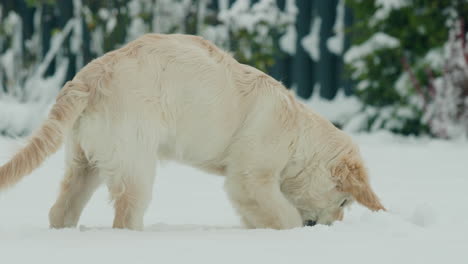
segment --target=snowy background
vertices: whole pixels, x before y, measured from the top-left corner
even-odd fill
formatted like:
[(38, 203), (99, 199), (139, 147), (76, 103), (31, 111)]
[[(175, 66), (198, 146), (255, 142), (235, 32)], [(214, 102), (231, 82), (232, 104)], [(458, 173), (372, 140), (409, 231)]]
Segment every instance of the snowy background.
[[(370, 172), (371, 184), (388, 211), (374, 213), (356, 204), (346, 211), (344, 220), (331, 226), (314, 226), (281, 231), (243, 229), (223, 190), (223, 178), (174, 163), (162, 164), (158, 170), (153, 201), (145, 216), (145, 229), (141, 232), (111, 229), (113, 213), (106, 188), (99, 189), (86, 208), (76, 229), (52, 230), (48, 228), (48, 210), (55, 200), (64, 168), (63, 148), (14, 188), (0, 193), (0, 263), (9, 263), (224, 263), (468, 263), (467, 191), (468, 123), (468, 49), (466, 43), (466, 31), (453, 8), (446, 8), (447, 24), (435, 28), (448, 31), (441, 44), (421, 52), (421, 61), (397, 63), (376, 72), (383, 80), (393, 73), (393, 83), (383, 83), (376, 94), (383, 98), (388, 90), (397, 90), (401, 100), (381, 107), (368, 102), (365, 91), (377, 88), (370, 70), (379, 66), (390, 52), (410, 53), (403, 39), (384, 31), (397, 12), (413, 13), (410, 7), (418, 1), (384, 0), (368, 1), (336, 0), (333, 8), (335, 16), (331, 21), (314, 10), (305, 33), (297, 23), (304, 1), (284, 0), (282, 9), (272, 0), (249, 1), (131, 0), (118, 7), (94, 9), (83, 0), (69, 0), (75, 11), (49, 36), (48, 49), (44, 49), (43, 14), (56, 10), (38, 1), (28, 1), (36, 5), (30, 20), (33, 30), (31, 36), (26, 37), (27, 19), (7, 9), (25, 1), (7, 1), (0, 5), (0, 165), (7, 161), (45, 117), (60, 87), (73, 71), (80, 68), (90, 59), (133, 39), (146, 32), (189, 32), (202, 35), (230, 51), (240, 60), (267, 71), (279, 60), (278, 52), (295, 60), (304, 56), (320, 67), (324, 58), (332, 54), (350, 67), (349, 78), (355, 81), (355, 96), (346, 96), (343, 87), (336, 87), (333, 101), (321, 98), (324, 87), (315, 82), (312, 97), (299, 99), (352, 135), (360, 147)], [(345, 33), (345, 3), (354, 3), (356, 15), (361, 16), (369, 2), (374, 5), (364, 27), (376, 31), (347, 47)], [(404, 125), (407, 118), (427, 126), (417, 135), (404, 136), (391, 133)], [(433, 71), (427, 84), (417, 79), (427, 63)], [(334, 31), (327, 39), (322, 39), (324, 27), (328, 23)], [(431, 27), (423, 25), (416, 30), (425, 34)], [(299, 92), (298, 83), (291, 82), (290, 88)], [(81, 21), (86, 21), (89, 32), (83, 31)], [(403, 68), (395, 75), (392, 68)], [(213, 13), (213, 1), (219, 12)], [(122, 36), (117, 33), (123, 29), (126, 33)], [(425, 88), (432, 97), (425, 97)]]

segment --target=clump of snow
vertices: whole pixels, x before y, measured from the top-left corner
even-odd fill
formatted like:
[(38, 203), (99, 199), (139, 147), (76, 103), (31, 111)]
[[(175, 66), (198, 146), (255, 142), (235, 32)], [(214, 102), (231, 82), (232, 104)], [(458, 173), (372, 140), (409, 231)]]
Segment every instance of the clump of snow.
[(375, 5), (377, 9), (372, 17), (370, 18), (369, 23), (372, 26), (383, 20), (385, 20), (389, 15), (391, 11), (400, 9), (401, 8), (407, 6), (411, 4), (411, 1), (405, 0), (375, 0)]
[(205, 27), (201, 33), (202, 36), (207, 39), (219, 46), (228, 49), (229, 45), (229, 28), (225, 25), (220, 24), (220, 25), (215, 26), (211, 26)]
[[(228, 50), (235, 50), (235, 57), (242, 58), (244, 63), (250, 63), (264, 70), (270, 65), (273, 58), (277, 51), (278, 43), (280, 49), (291, 54), (295, 53), (296, 39), (296, 33), (294, 27), (297, 11), (296, 5), (294, 0), (287, 0), (284, 11), (280, 9), (275, 0), (261, 0), (254, 3), (248, 0), (237, 0), (229, 7), (223, 4), (218, 13), (217, 17), (220, 23), (216, 25), (207, 25), (200, 34), (212, 41), (219, 46)], [(250, 61), (253, 57), (253, 50), (262, 57), (256, 61)], [(275, 36), (280, 36), (279, 41)]]
[[(51, 100), (57, 92), (59, 87), (63, 83), (68, 65), (68, 59), (64, 58), (58, 63), (58, 69), (54, 76), (44, 79), (45, 72), (59, 52), (65, 39), (72, 31), (75, 25), (76, 21), (75, 19), (70, 19), (67, 23), (62, 31), (57, 33), (52, 36), (50, 48), (42, 62), (38, 66), (37, 68), (26, 81), (24, 86), (25, 98), (29, 101), (42, 101)], [(48, 82), (52, 80), (52, 84)], [(39, 85), (42, 89), (38, 89)]]
[(376, 33), (362, 44), (353, 46), (345, 53), (344, 60), (347, 64), (358, 60), (371, 54), (377, 50), (382, 49), (389, 49), (398, 47), (400, 44), (398, 39), (391, 36), (382, 32)]
[(429, 126), (433, 134), (443, 138), (449, 138), (468, 137), (468, 47), (463, 29), (462, 21), (454, 24), (449, 32), (449, 40), (445, 44), (442, 54), (434, 52), (427, 55), (425, 60), (432, 57), (439, 61), (442, 55), (442, 62), (437, 61), (436, 65), (443, 69), (442, 75), (434, 79), (430, 80), (430, 85), (428, 88), (431, 94), (430, 101), (425, 108), (423, 119)]
[(253, 16), (249, 14), (250, 4), (250, 0), (236, 0), (232, 5), (231, 9), (224, 9), (219, 12), (218, 18), (225, 23), (229, 22), (233, 23), (236, 22), (236, 26), (241, 28), (245, 28), (249, 31), (252, 32), (254, 28), (254, 25), (259, 22), (257, 21), (262, 18), (259, 16)]
[(200, 0), (202, 1), (198, 1), (197, 10), (197, 32), (202, 32), (203, 28), (204, 28), (205, 22), (204, 20), (208, 12), (207, 8), (208, 10), (209, 1), (211, 0)]
[(18, 100), (14, 98), (3, 96), (0, 101), (0, 131), (10, 136), (23, 135), (23, 136), (29, 134), (34, 128), (38, 126), (45, 116), (45, 110), (47, 107), (43, 104), (38, 102), (34, 103), (24, 103), (18, 102)]
[(293, 55), (296, 53), (297, 33), (294, 25), (289, 25), (291, 26), (288, 26), (285, 34), (281, 37), (279, 41), (281, 49), (291, 55)]
[(264, 28), (262, 33), (269, 33), (264, 29), (267, 29), (267, 25), (278, 25), (294, 23), (297, 10), (292, 0), (287, 1), (285, 12), (281, 11), (277, 5), (275, 0), (261, 0), (251, 6), (250, 1), (248, 0), (237, 0), (230, 8), (221, 10), (218, 15), (218, 19), (233, 30), (236, 31), (240, 29), (244, 29), (251, 33), (258, 33), (259, 30), (262, 31), (262, 25)]
[(145, 33), (149, 31), (148, 26), (144, 23), (143, 19), (138, 17), (133, 19), (132, 20), (128, 29), (126, 37), (127, 41), (130, 41), (135, 39), (141, 36)]
[(142, 11), (141, 9), (142, 7), (141, 5), (142, 1), (138, 0), (130, 0), (132, 1), (128, 1), (127, 5), (128, 9), (128, 12), (129, 16), (134, 17), (138, 16)]
[[(18, 96), (22, 96), (23, 92), (20, 88), (21, 83), (19, 81), (20, 77), (25, 74), (23, 68), (22, 61), (23, 53), (22, 46), (23, 40), (22, 31), (23, 27), (21, 18), (14, 12), (10, 11), (4, 20), (3, 24), (4, 34), (11, 36), (11, 44), (4, 53), (4, 55), (0, 55), (0, 72), (3, 72), (0, 81), (0, 93), (6, 90), (9, 95)], [(7, 83), (7, 87), (1, 90), (3, 82)]]
[(130, 24), (127, 29), (126, 42), (129, 42), (137, 38), (150, 31), (149, 26), (145, 23), (141, 17), (143, 11), (151, 7), (145, 1), (137, 0), (133, 0), (127, 3), (128, 10), (128, 14), (130, 19)]
[(431, 68), (436, 69), (442, 69), (444, 66), (444, 50), (441, 48), (433, 48), (426, 54), (423, 60), (423, 63), (427, 63)]
[(117, 23), (117, 19), (115, 14), (112, 14), (107, 21), (106, 26), (106, 33), (111, 33), (114, 29)]
[(296, 28), (294, 24), (292, 21), (295, 21), (298, 11), (297, 7), (294, 1), (295, 0), (287, 0), (286, 2), (285, 11), (291, 19), (291, 24), (287, 27), (286, 32), (280, 39), (279, 42), (281, 49), (287, 53), (293, 56), (296, 52), (297, 38), (297, 33)]
[(344, 23), (345, 9), (345, 5), (344, 0), (339, 0), (339, 1), (336, 8), (336, 17), (333, 28), (335, 35), (331, 37), (327, 40), (327, 47), (330, 51), (331, 52), (337, 55), (341, 55), (343, 51), (344, 41), (344, 33), (345, 27)]
[[(383, 49), (387, 49), (396, 48), (400, 46), (399, 40), (382, 32), (378, 32), (364, 42), (359, 45), (352, 46), (345, 52), (344, 56), (344, 60), (346, 64), (350, 64), (352, 66), (353, 70), (351, 74), (353, 79), (357, 78), (364, 73), (367, 72), (367, 68), (366, 64), (363, 59), (378, 50)], [(379, 58), (373, 58), (377, 60)]]
[(81, 69), (84, 65), (84, 59), (82, 50), (83, 48), (83, 36), (82, 13), (82, 8), (83, 10), (82, 0), (73, 0), (74, 20), (74, 27), (72, 33), (71, 39), (71, 43), (70, 47), (73, 54), (75, 54), (76, 60), (75, 65), (77, 69)]
[(91, 34), (91, 37), (90, 50), (96, 54), (104, 54), (104, 29), (101, 27), (97, 27), (97, 28), (93, 30), (90, 34)]
[(397, 92), (401, 95), (404, 96), (404, 95), (408, 95), (408, 90), (411, 85), (410, 76), (408, 72), (403, 72), (399, 77), (395, 83), (394, 87)]
[(107, 9), (102, 8), (98, 10), (98, 15), (102, 20), (106, 20), (110, 18), (111, 15), (110, 14), (109, 10)]
[(316, 15), (313, 20), (311, 26), (310, 33), (304, 37), (301, 41), (301, 43), (303, 47), (308, 53), (313, 60), (317, 62), (320, 60), (320, 38), (321, 22), (321, 18), (317, 15)]
[(191, 1), (185, 0), (181, 1), (165, 0), (159, 0), (154, 4), (153, 11), (153, 31), (156, 33), (181, 33), (185, 32), (185, 18), (188, 14), (191, 5)]

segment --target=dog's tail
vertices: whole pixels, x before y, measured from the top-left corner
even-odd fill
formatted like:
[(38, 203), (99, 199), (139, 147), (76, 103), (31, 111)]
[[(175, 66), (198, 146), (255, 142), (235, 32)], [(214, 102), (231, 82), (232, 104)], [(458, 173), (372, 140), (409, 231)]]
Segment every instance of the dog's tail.
[(47, 119), (31, 138), (27, 144), (18, 152), (13, 157), (10, 161), (0, 167), (0, 190), (12, 186), (20, 181), (25, 176), (41, 165), (46, 158), (57, 151), (63, 142), (64, 136), (66, 131), (71, 128), (79, 116), (88, 104), (88, 100), (90, 91), (87, 85), (79, 81), (73, 81), (67, 82), (57, 97), (56, 102), (53, 106)]

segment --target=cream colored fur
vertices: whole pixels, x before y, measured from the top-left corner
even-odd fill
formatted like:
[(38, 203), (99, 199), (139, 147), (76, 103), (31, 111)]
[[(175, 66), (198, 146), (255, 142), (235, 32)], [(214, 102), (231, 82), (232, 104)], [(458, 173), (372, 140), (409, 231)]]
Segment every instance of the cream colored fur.
[(297, 101), (281, 84), (262, 72), (238, 62), (209, 42), (196, 36), (148, 34), (89, 63), (61, 91), (49, 117), (24, 149), (20, 150), (9, 162), (0, 168), (0, 188), (11, 186), (37, 167), (66, 141), (66, 170), (58, 200), (50, 211), (50, 226), (57, 228), (76, 226), (83, 209), (97, 187), (102, 183), (107, 183), (115, 206), (114, 228), (142, 229), (144, 213), (151, 199), (157, 160), (174, 160), (210, 172), (226, 176), (225, 186), (233, 205), (238, 211), (247, 227), (284, 229), (302, 226), (308, 220), (329, 224), (343, 217), (341, 205), (345, 199), (357, 201), (373, 210), (384, 209), (369, 185), (367, 175), (357, 148), (350, 138), (327, 121)]

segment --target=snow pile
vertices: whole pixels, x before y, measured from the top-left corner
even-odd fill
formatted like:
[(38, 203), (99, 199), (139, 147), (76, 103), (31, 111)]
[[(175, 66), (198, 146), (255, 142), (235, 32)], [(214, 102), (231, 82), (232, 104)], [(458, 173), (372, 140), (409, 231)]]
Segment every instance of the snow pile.
[[(433, 134), (443, 138), (449, 138), (468, 137), (468, 45), (463, 22), (460, 19), (453, 27), (449, 34), (449, 40), (444, 46), (443, 54), (433, 52), (428, 54), (428, 60), (435, 60), (434, 64), (440, 68), (444, 68), (441, 76), (436, 78), (432, 77), (428, 86), (431, 98), (425, 100), (430, 100), (424, 107), (425, 112), (423, 119), (429, 126)], [(437, 64), (444, 64), (442, 67)], [(439, 59), (434, 59), (434, 57), (439, 57)]]
[[(286, 33), (280, 38), (279, 43), (281, 49), (291, 55), (293, 55), (296, 53), (297, 37), (297, 33), (295, 25), (292, 20), (291, 18), (291, 23), (287, 26)], [(292, 18), (292, 16), (297, 16), (298, 9), (294, 1), (290, 0), (288, 0), (287, 2), (286, 0), (285, 12)]]
[(286, 33), (280, 38), (279, 42), (281, 49), (290, 55), (294, 55), (296, 53), (297, 33), (297, 32), (294, 25), (287, 26)]
[(375, 4), (377, 7), (377, 9), (372, 17), (370, 18), (369, 23), (372, 26), (383, 20), (387, 19), (389, 15), (392, 10), (396, 10), (402, 8), (411, 4), (411, 1), (405, 0), (375, 0)]
[(210, 40), (220, 47), (226, 50), (232, 51), (235, 58), (242, 63), (248, 64), (265, 72), (274, 65), (275, 57), (283, 51), (290, 54), (295, 53), (297, 34), (294, 27), (297, 13), (297, 8), (294, 0), (286, 0), (284, 11), (279, 7), (276, 0), (262, 0), (253, 2), (248, 0), (237, 0), (230, 6), (223, 0), (216, 17), (219, 23), (204, 26), (201, 35)]
[[(280, 40), (280, 47), (285, 51), (289, 53), (295, 53), (296, 34), (294, 24), (298, 10), (293, 0), (287, 0), (285, 4), (285, 11), (281, 10), (277, 5), (275, 0), (261, 0), (253, 4), (248, 0), (238, 0), (233, 3), (231, 7), (221, 9), (217, 17), (221, 25), (207, 27), (207, 32), (225, 31), (224, 37), (233, 39), (219, 39), (214, 38), (208, 34), (205, 34), (208, 38), (218, 44), (227, 48), (233, 47), (226, 47), (226, 43), (233, 42), (237, 42), (235, 49), (247, 58), (253, 57), (252, 50), (252, 46), (258, 45), (260, 53), (268, 53), (273, 52), (274, 41), (273, 36), (274, 34), (282, 36)], [(247, 36), (248, 39), (243, 39)]]
[(395, 48), (399, 46), (399, 40), (389, 35), (382, 32), (378, 32), (370, 38), (363, 43), (359, 45), (353, 46), (345, 53), (344, 59), (346, 63), (351, 63), (358, 60), (363, 58), (373, 53), (377, 50), (384, 49), (390, 49)]
[(310, 33), (304, 37), (301, 41), (301, 43), (303, 47), (314, 61), (317, 62), (320, 60), (320, 37), (321, 23), (321, 19), (317, 14), (312, 21), (311, 26)]
[(353, 76), (358, 76), (367, 71), (366, 66), (363, 60), (366, 56), (373, 54), (376, 50), (397, 48), (399, 45), (399, 40), (387, 34), (380, 32), (378, 32), (371, 37), (367, 40), (359, 45), (352, 46), (345, 52), (344, 57), (344, 62), (348, 64), (352, 64), (353, 68)]
[(232, 4), (230, 9), (221, 10), (218, 16), (219, 20), (230, 27), (234, 30), (244, 29), (251, 33), (260, 31), (261, 32), (267, 30), (262, 27), (269, 25), (279, 25), (294, 22), (297, 11), (291, 1), (291, 0), (288, 1), (286, 10), (284, 12), (280, 10), (275, 1), (276, 0), (261, 0), (251, 6), (250, 1), (248, 0), (238, 0)]
[[(332, 263), (423, 263), (427, 264), (462, 263), (466, 258), (466, 249), (468, 245), (466, 218), (466, 187), (468, 183), (466, 172), (467, 142), (447, 142), (429, 139), (402, 138), (386, 133), (372, 135), (355, 135), (371, 175), (371, 183), (389, 212), (374, 213), (356, 204), (346, 211), (344, 220), (331, 226), (315, 226), (282, 231), (268, 230), (245, 230), (241, 228), (239, 219), (229, 203), (223, 189), (223, 178), (211, 175), (186, 167), (171, 163), (164, 166), (158, 171), (153, 200), (145, 216), (146, 229), (142, 232), (111, 229), (113, 210), (108, 201), (107, 189), (103, 187), (98, 190), (83, 213), (78, 229), (48, 230), (48, 210), (55, 200), (63, 169), (63, 150), (53, 156), (39, 169), (13, 189), (0, 194), (0, 247), (2, 251), (2, 263), (27, 263), (36, 262), (81, 264), (89, 262), (131, 263), (137, 259), (139, 263), (301, 263), (315, 262)], [(10, 140), (0, 138), (0, 149), (9, 149), (14, 143)], [(0, 164), (6, 160), (6, 156), (0, 156)]]
[(344, 19), (345, 15), (345, 2), (344, 0), (340, 0), (337, 5), (336, 10), (336, 17), (333, 28), (335, 35), (327, 39), (327, 47), (330, 51), (331, 52), (337, 55), (341, 55), (343, 52), (344, 45), (345, 27)]
[[(152, 25), (154, 33), (181, 33), (185, 32), (185, 19), (188, 15), (189, 10), (191, 6), (191, 1), (183, 0), (184, 1), (163, 0), (159, 0), (154, 3), (152, 12), (153, 14), (153, 20)], [(137, 2), (146, 2), (141, 0)]]

